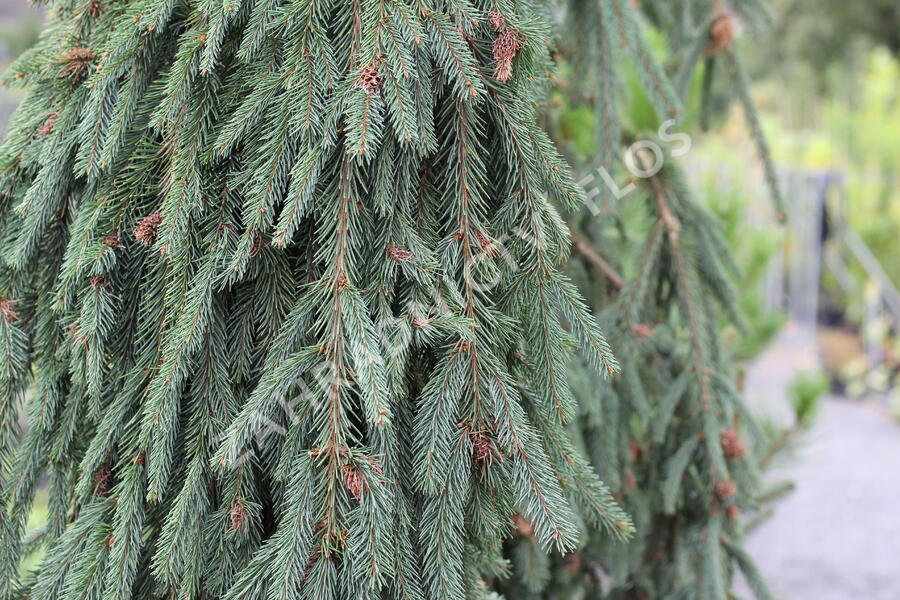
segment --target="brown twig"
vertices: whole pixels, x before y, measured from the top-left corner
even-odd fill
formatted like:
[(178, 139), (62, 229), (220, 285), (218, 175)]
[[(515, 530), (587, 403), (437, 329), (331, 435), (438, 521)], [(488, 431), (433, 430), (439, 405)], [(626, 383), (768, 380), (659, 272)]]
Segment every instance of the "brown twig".
[(570, 233), (570, 238), (574, 249), (586, 260), (602, 272), (614, 287), (620, 290), (624, 287), (625, 282), (622, 276), (618, 274), (614, 268), (584, 240), (580, 239), (575, 233)]
[[(709, 410), (711, 401), (713, 395), (710, 384), (705, 355), (700, 342), (702, 328), (699, 319), (696, 308), (690, 300), (685, 261), (679, 240), (681, 226), (677, 218), (672, 211), (665, 190), (659, 180), (654, 175), (648, 178), (656, 197), (661, 219), (666, 226), (678, 277), (678, 282), (687, 310), (688, 323), (691, 331), (691, 343), (697, 364), (695, 366), (701, 390), (702, 407), (704, 411)], [(637, 150), (637, 156), (646, 171), (651, 171), (653, 164), (653, 160), (645, 149)]]

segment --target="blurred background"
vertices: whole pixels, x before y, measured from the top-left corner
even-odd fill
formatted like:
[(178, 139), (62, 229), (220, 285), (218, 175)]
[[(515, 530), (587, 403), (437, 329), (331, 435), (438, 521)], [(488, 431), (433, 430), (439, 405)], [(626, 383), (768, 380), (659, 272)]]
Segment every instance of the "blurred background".
[[(741, 48), (753, 75), (753, 93), (778, 171), (788, 210), (786, 225), (776, 224), (743, 112), (732, 105), (728, 90), (712, 90), (709, 106), (678, 129), (691, 132), (692, 148), (685, 160), (699, 196), (720, 217), (743, 270), (742, 305), (751, 322), (749, 335), (733, 335), (745, 365), (745, 394), (768, 420), (783, 452), (773, 453), (774, 470), (791, 488), (750, 535), (749, 548), (778, 597), (802, 600), (900, 599), (896, 557), (900, 555), (900, 251), (900, 3), (896, 0), (774, 0), (777, 23), (765, 32), (740, 35)], [(593, 153), (592, 111), (569, 101), (563, 85), (554, 92), (549, 125), (568, 154), (584, 159)], [(22, 0), (0, 0), (0, 63), (3, 67), (37, 40), (42, 20), (41, 11)], [(16, 92), (0, 88), (0, 132), (20, 99)]]

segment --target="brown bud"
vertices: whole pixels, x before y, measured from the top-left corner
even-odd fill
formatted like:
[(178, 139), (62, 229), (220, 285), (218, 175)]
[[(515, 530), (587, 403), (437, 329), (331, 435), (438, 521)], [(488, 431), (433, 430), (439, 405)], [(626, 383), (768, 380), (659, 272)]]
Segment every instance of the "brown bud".
[(95, 490), (95, 496), (104, 497), (108, 494), (110, 486), (110, 480), (112, 473), (106, 465), (102, 465), (95, 474), (94, 478)]
[(484, 251), (490, 256), (495, 256), (497, 253), (497, 247), (495, 243), (488, 236), (484, 234), (480, 231), (476, 229), (475, 231), (475, 235), (478, 240), (479, 244)]
[(734, 35), (734, 25), (730, 16), (724, 13), (720, 13), (713, 21), (710, 26), (709, 34), (710, 42), (706, 49), (706, 53), (713, 53), (718, 52), (728, 47), (732, 42)]
[(358, 86), (370, 94), (377, 95), (380, 93), (382, 82), (382, 78), (377, 64), (372, 64), (364, 68), (358, 79)]
[(524, 40), (514, 32), (508, 29), (504, 29), (498, 35), (493, 44), (493, 56), (495, 64), (495, 69), (494, 76), (498, 81), (503, 82), (508, 81), (512, 76), (512, 66), (513, 60), (518, 52), (523, 46)]
[(50, 113), (46, 119), (37, 130), (37, 133), (42, 136), (47, 135), (52, 132), (55, 122), (58, 118), (58, 113), (54, 111)]
[(101, 275), (93, 275), (90, 280), (90, 284), (93, 289), (104, 288), (110, 288), (110, 283)]
[(242, 529), (248, 515), (247, 512), (246, 507), (242, 501), (238, 499), (235, 499), (232, 504), (230, 510), (230, 521), (229, 530), (233, 531)]
[(18, 318), (17, 312), (11, 307), (17, 300), (10, 300), (4, 299), (0, 301), (0, 317), (6, 320), (6, 322), (10, 324)]
[(498, 452), (494, 443), (485, 432), (470, 432), (473, 446), (473, 460), (482, 467), (482, 471), (491, 466), (492, 466), (496, 454), (502, 462), (503, 458)]
[(157, 236), (159, 228), (162, 222), (162, 218), (159, 212), (154, 212), (143, 219), (134, 230), (134, 236), (136, 240), (145, 246), (149, 246), (153, 244)]
[(522, 515), (514, 514), (512, 519), (516, 533), (521, 536), (530, 539), (534, 539), (534, 528)]
[(507, 29), (507, 23), (505, 18), (502, 14), (497, 11), (492, 10), (487, 13), (488, 18), (488, 22), (492, 28), (497, 31), (501, 31)]
[(104, 237), (104, 243), (107, 247), (120, 249), (124, 247), (118, 234), (110, 234)]
[(652, 335), (654, 331), (652, 327), (646, 324), (637, 324), (632, 327), (632, 331), (636, 337), (640, 338), (644, 338)]
[(89, 67), (89, 63), (94, 59), (93, 51), (85, 48), (75, 47), (63, 53), (62, 58), (65, 65), (59, 75), (61, 77), (66, 77), (74, 81), (80, 79), (85, 74)]
[(736, 486), (731, 480), (722, 480), (715, 484), (715, 493), (718, 498), (722, 500), (728, 499), (734, 497), (739, 492)]
[(502, 463), (504, 458), (497, 448), (488, 431), (480, 429), (475, 429), (471, 420), (468, 419), (459, 425), (466, 435), (468, 435), (472, 444), (472, 457), (474, 462), (481, 467), (482, 475), (488, 468), (492, 466), (496, 456)]
[[(348, 490), (355, 500), (360, 501), (363, 495), (369, 488), (369, 482), (359, 467), (352, 463), (343, 466), (343, 482), (346, 489)], [(366, 460), (369, 464), (371, 471), (375, 476), (380, 477), (382, 473), (380, 461), (374, 457), (367, 457)]]
[(413, 255), (412, 252), (406, 249), (391, 245), (388, 248), (388, 252), (392, 258), (398, 261), (406, 261), (412, 258)]
[(722, 450), (725, 456), (730, 459), (741, 459), (746, 455), (747, 449), (745, 445), (739, 436), (738, 432), (732, 429), (728, 429), (723, 431), (720, 437)]
[(643, 450), (639, 444), (634, 440), (629, 441), (629, 453), (631, 457), (632, 462), (639, 462), (643, 455)]
[(343, 478), (344, 486), (357, 501), (361, 500), (362, 496), (367, 484), (363, 475), (357, 467), (353, 465), (345, 465), (343, 468)]

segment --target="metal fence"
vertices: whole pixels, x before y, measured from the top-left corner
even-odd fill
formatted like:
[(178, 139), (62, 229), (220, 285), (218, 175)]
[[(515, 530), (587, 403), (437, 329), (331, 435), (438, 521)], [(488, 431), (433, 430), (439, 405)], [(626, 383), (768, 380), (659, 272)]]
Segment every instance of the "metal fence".
[(782, 170), (781, 179), (787, 204), (786, 242), (783, 252), (777, 255), (771, 264), (769, 274), (764, 283), (766, 305), (772, 309), (785, 310), (799, 331), (813, 338), (821, 319), (822, 278), (824, 273), (830, 274), (848, 297), (861, 297), (864, 304), (860, 331), (870, 369), (885, 363), (885, 341), (900, 331), (900, 293), (873, 253), (846, 219), (847, 191), (846, 179), (841, 172), (824, 171)]

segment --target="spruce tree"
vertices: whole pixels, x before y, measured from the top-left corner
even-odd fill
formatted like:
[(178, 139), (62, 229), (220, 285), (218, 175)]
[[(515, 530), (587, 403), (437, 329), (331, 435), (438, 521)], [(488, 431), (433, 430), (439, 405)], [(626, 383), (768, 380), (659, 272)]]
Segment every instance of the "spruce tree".
[[(623, 370), (607, 384), (574, 364), (571, 377), (579, 402), (579, 416), (571, 431), (597, 471), (634, 519), (637, 535), (629, 545), (612, 543), (602, 532), (585, 528), (582, 545), (569, 555), (543, 553), (529, 527), (523, 525), (507, 548), (514, 575), (497, 586), (510, 598), (575, 598), (721, 600), (732, 597), (733, 574), (741, 569), (759, 599), (771, 598), (766, 586), (740, 542), (747, 515), (757, 512), (769, 491), (760, 477), (760, 459), (770, 451), (768, 437), (739, 394), (738, 368), (723, 334), (726, 324), (738, 331), (745, 327), (734, 285), (740, 276), (717, 221), (698, 201), (671, 151), (684, 150), (684, 141), (672, 134), (686, 127), (684, 115), (699, 105), (709, 111), (712, 78), (721, 71), (728, 75), (727, 86), (743, 105), (769, 181), (776, 215), (782, 211), (777, 181), (733, 41), (740, 22), (746, 27), (759, 25), (768, 17), (762, 4), (753, 0), (724, 4), (706, 0), (634, 3), (624, 0), (579, 0), (566, 3), (563, 51), (570, 61), (571, 83), (565, 93), (594, 103), (598, 155), (588, 164), (594, 208), (570, 215), (575, 250), (568, 269), (603, 322)], [(635, 183), (634, 191), (622, 197), (599, 176), (594, 169), (600, 165), (618, 182)], [(650, 42), (648, 24), (665, 34), (665, 45)]]
[[(574, 548), (582, 519), (611, 539), (630, 535), (631, 523), (569, 440), (566, 425), (580, 410), (567, 382), (567, 362), (576, 344), (601, 377), (618, 369), (598, 324), (560, 267), (569, 252), (569, 233), (555, 206), (576, 207), (581, 195), (536, 119), (549, 65), (549, 20), (542, 2), (467, 0), (55, 0), (47, 5), (50, 22), (39, 43), (17, 61), (4, 81), (29, 89), (2, 148), (0, 314), (0, 489), (0, 597), (38, 600), (410, 598), (455, 599), (488, 597), (487, 577), (503, 573), (502, 544), (516, 522), (526, 522), (544, 550)], [(48, 480), (49, 522), (27, 539), (23, 530), (40, 480)], [(19, 560), (40, 547), (46, 553), (36, 570), (19, 577)], [(29, 421), (23, 433), (16, 419), (23, 406)]]

